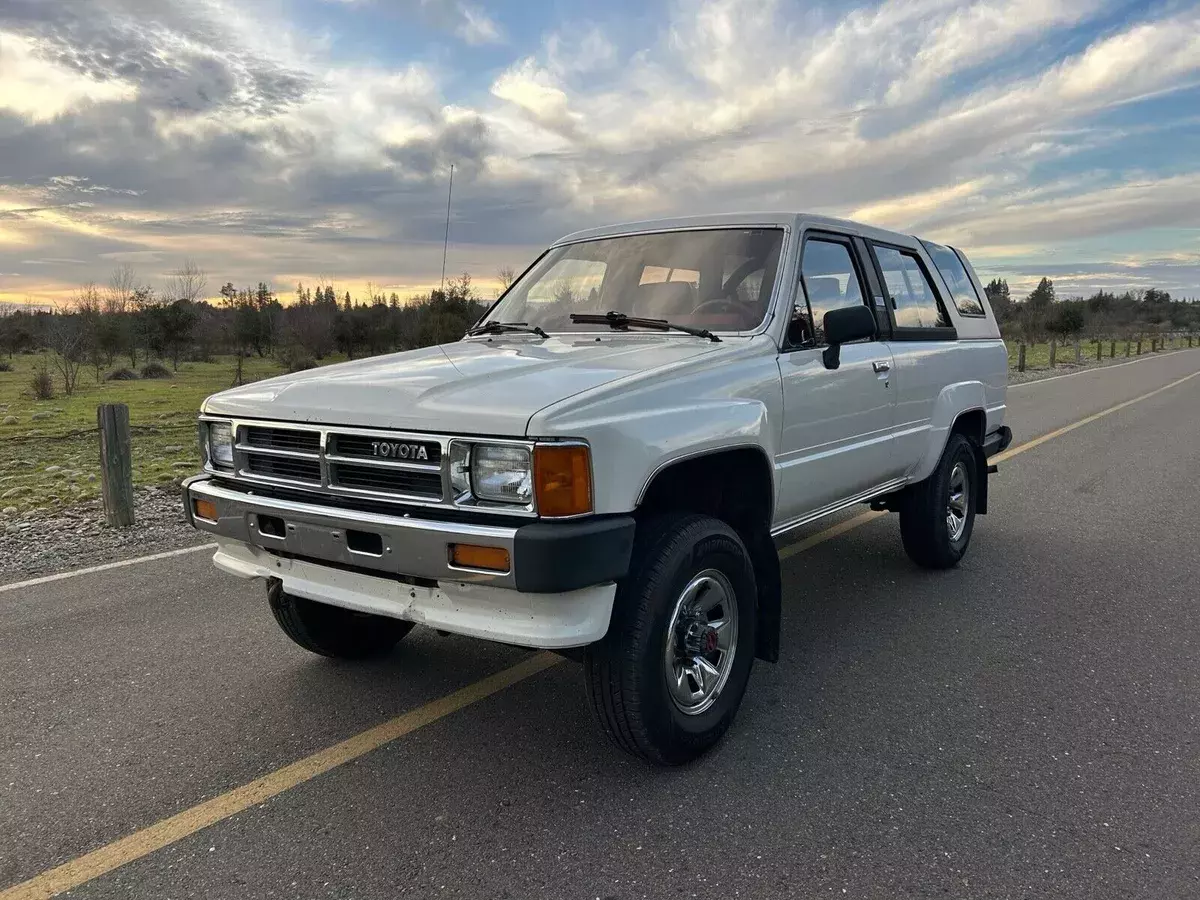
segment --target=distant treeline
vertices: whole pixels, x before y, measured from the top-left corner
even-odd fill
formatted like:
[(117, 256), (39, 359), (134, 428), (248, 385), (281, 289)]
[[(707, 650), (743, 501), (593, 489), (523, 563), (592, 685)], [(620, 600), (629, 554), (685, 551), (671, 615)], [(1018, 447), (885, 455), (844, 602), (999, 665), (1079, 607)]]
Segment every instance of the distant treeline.
[(156, 292), (128, 281), (118, 270), (109, 286), (84, 285), (62, 309), (52, 311), (0, 306), (0, 353), (13, 354), (49, 349), (67, 393), (73, 392), (80, 368), (94, 368), (97, 379), (117, 365), (135, 369), (154, 358), (169, 362), (176, 368), (185, 360), (208, 361), (219, 355), (233, 355), (238, 363), (232, 380), (241, 381), (241, 360), (250, 355), (274, 357), (293, 370), (313, 367), (332, 354), (353, 358), (456, 341), (483, 313), (488, 303), (477, 295), (467, 274), (450, 280), (443, 289), (402, 300), (395, 292), (385, 295), (368, 285), (368, 296), (355, 299), (329, 285), (299, 286), (287, 305), (264, 283), (240, 289), (230, 282), (221, 286), (217, 303), (200, 298), (206, 289), (202, 272), (190, 270), (191, 285), (174, 285), (175, 291)]
[(1193, 300), (1175, 300), (1168, 292), (1154, 288), (1116, 293), (1101, 290), (1086, 298), (1057, 299), (1053, 281), (1043, 277), (1037, 287), (1023, 300), (1013, 300), (1006, 280), (992, 280), (985, 289), (1005, 338), (1036, 343), (1053, 338), (1064, 340), (1078, 337), (1128, 339), (1174, 332), (1200, 333), (1200, 304)]
[[(286, 304), (266, 283), (241, 288), (228, 281), (219, 289), (219, 301), (207, 301), (207, 276), (191, 261), (171, 274), (162, 292), (141, 284), (130, 266), (119, 267), (106, 285), (84, 284), (64, 307), (55, 311), (0, 305), (0, 353), (11, 355), (48, 349), (67, 393), (73, 391), (81, 369), (93, 368), (97, 380), (127, 360), (130, 370), (155, 359), (169, 362), (177, 369), (182, 360), (208, 361), (218, 355), (235, 356), (234, 383), (242, 380), (242, 362), (248, 355), (273, 356), (291, 370), (313, 367), (333, 353), (352, 358), (455, 341), (483, 314), (488, 302), (478, 295), (468, 274), (450, 280), (442, 290), (403, 299), (394, 292), (386, 295), (368, 283), (365, 297), (354, 298), (330, 284), (298, 285)], [(1200, 333), (1200, 302), (1173, 299), (1168, 292), (1152, 288), (1118, 294), (1102, 291), (1086, 298), (1057, 299), (1052, 281), (1045, 277), (1025, 299), (1012, 299), (1006, 280), (993, 279), (985, 288), (1006, 339), (1033, 342), (1077, 337), (1135, 338), (1173, 332)], [(503, 286), (512, 282), (512, 270), (498, 273)]]

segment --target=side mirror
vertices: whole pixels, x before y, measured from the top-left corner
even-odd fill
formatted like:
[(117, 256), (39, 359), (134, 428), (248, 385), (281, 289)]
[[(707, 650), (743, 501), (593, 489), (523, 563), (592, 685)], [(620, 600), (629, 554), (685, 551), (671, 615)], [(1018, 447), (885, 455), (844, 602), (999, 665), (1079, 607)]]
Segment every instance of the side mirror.
[(823, 319), (825, 338), (828, 345), (823, 354), (823, 362), (828, 369), (837, 369), (840, 365), (840, 345), (862, 339), (873, 338), (877, 331), (875, 316), (873, 310), (864, 305), (859, 305), (827, 311)]

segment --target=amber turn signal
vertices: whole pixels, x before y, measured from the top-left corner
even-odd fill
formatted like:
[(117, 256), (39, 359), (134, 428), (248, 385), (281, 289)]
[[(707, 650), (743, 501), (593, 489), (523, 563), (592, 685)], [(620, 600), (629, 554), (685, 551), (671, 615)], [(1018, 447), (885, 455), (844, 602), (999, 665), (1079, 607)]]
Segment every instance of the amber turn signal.
[(450, 549), (450, 556), (451, 564), (459, 568), (476, 569), (500, 572), (508, 572), (510, 568), (510, 559), (509, 552), (503, 548), (490, 547), (466, 544), (451, 544)]
[(565, 517), (585, 514), (593, 511), (593, 503), (589, 448), (583, 445), (548, 445), (536, 445), (534, 453), (534, 478), (538, 513), (544, 517)]
[(215, 504), (211, 501), (203, 499), (193, 499), (193, 509), (195, 517), (212, 522), (218, 522), (218, 512)]

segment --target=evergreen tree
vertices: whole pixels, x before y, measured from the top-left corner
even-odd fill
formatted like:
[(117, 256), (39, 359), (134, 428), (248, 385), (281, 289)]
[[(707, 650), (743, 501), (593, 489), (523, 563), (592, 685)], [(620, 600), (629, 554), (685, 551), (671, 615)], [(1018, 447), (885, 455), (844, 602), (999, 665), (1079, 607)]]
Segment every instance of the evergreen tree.
[(1036, 288), (1031, 292), (1026, 301), (1027, 305), (1034, 308), (1043, 309), (1047, 309), (1054, 303), (1056, 298), (1053, 283), (1050, 279), (1043, 277)]

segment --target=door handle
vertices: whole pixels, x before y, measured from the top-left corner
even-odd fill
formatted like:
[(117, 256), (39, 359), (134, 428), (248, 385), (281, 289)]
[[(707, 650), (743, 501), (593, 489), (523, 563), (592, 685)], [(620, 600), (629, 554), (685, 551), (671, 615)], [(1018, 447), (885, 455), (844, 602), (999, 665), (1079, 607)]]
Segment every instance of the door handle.
[(875, 361), (871, 364), (875, 373), (884, 373), (890, 371), (890, 366), (889, 362)]

